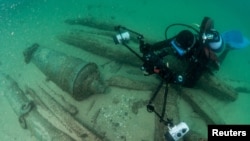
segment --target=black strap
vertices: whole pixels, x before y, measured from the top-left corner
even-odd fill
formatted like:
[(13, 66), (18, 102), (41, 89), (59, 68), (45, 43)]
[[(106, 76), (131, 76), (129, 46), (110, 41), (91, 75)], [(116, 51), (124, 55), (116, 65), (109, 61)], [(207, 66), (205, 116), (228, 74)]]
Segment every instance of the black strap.
[(168, 89), (168, 86), (166, 86), (165, 89), (163, 102), (163, 106), (162, 110), (161, 119), (160, 120), (165, 122), (164, 119), (165, 114), (166, 110), (165, 112), (166, 108), (167, 100)]
[(163, 80), (161, 80), (161, 81), (153, 95), (149, 101), (148, 105), (151, 105), (155, 98), (159, 92), (163, 84)]
[(125, 43), (121, 43), (130, 51), (142, 61), (144, 62), (144, 61), (143, 57), (142, 57), (129, 46)]
[(168, 87), (168, 85), (166, 85), (165, 90), (162, 108), (162, 111), (160, 115), (157, 111), (156, 111), (154, 106), (152, 104), (153, 102), (160, 90), (163, 85), (164, 80), (162, 80), (158, 86), (156, 90), (149, 101), (147, 107), (147, 111), (150, 112), (154, 112), (159, 118), (161, 123), (162, 122), (165, 124), (163, 125), (168, 125), (172, 126), (173, 125), (172, 120), (171, 120), (167, 118), (167, 120), (164, 119), (167, 101)]

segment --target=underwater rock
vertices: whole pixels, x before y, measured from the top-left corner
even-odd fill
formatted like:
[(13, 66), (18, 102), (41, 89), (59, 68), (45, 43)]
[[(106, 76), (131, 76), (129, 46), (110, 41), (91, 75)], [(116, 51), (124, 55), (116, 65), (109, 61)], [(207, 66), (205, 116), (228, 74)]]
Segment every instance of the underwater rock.
[(84, 99), (93, 94), (98, 93), (103, 93), (106, 88), (103, 84), (100, 78), (100, 74), (97, 65), (94, 63), (86, 62), (78, 58), (73, 57), (50, 49), (41, 47), (37, 44), (33, 44), (32, 46), (26, 49), (23, 53), (25, 58), (25, 62), (29, 62), (32, 61), (45, 75), (62, 89), (70, 94), (74, 99), (79, 101)]
[(38, 141), (74, 141), (72, 138), (62, 132), (58, 129), (53, 126), (44, 118), (39, 114), (36, 108), (36, 105), (27, 98), (22, 90), (21, 90), (16, 82), (10, 76), (3, 73), (0, 73), (0, 87), (1, 93), (3, 93), (7, 100), (18, 117), (19, 122), (24, 129), (29, 129)]

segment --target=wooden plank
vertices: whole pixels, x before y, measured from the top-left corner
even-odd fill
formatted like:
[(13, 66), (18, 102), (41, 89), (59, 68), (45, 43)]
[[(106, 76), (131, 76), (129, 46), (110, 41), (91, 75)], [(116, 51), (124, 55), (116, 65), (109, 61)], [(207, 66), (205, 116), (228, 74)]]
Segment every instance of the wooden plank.
[(187, 101), (198, 114), (203, 117), (208, 124), (225, 124), (225, 122), (218, 114), (211, 104), (209, 102), (208, 103), (204, 97), (202, 97), (204, 93), (206, 93), (205, 91), (198, 89), (184, 88), (180, 88), (182, 89), (178, 89), (178, 93)]

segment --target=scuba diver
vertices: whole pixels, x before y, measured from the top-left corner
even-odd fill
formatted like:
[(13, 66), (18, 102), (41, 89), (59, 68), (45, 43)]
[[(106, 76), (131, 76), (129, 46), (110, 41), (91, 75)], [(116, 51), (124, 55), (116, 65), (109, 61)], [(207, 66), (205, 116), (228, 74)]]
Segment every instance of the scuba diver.
[[(172, 119), (164, 120), (165, 112), (166, 102), (168, 91), (168, 84), (175, 84), (180, 85), (186, 87), (194, 87), (197, 82), (204, 72), (209, 71), (212, 69), (219, 69), (220, 65), (220, 61), (216, 54), (222, 51), (224, 43), (222, 37), (219, 32), (214, 29), (214, 24), (212, 19), (208, 17), (204, 17), (198, 30), (192, 26), (184, 24), (173, 24), (167, 27), (165, 33), (166, 39), (162, 41), (153, 44), (145, 43), (142, 35), (134, 31), (122, 26), (115, 27), (115, 30), (119, 32), (114, 38), (114, 42), (117, 44), (121, 44), (128, 48), (132, 53), (142, 60), (142, 64), (141, 69), (146, 76), (156, 74), (162, 79), (160, 84), (149, 101), (147, 106), (147, 110), (156, 114), (165, 125), (169, 127), (169, 131), (164, 135), (168, 141), (177, 141), (182, 137), (189, 131), (189, 127), (183, 122), (177, 125), (173, 125)], [(163, 100), (162, 112), (160, 113), (157, 112), (152, 104), (157, 94), (163, 85), (163, 81), (166, 83), (165, 92)], [(135, 51), (127, 44), (130, 39), (130, 33), (137, 35), (137, 38), (139, 42), (139, 48), (142, 55), (139, 54)], [(189, 28), (179, 32), (178, 34), (170, 38), (167, 38), (168, 29), (174, 26), (183, 26)]]
[[(199, 30), (191, 26), (183, 24), (173, 24), (167, 27), (165, 34), (166, 38), (165, 40), (152, 44), (144, 43), (143, 39), (142, 41), (143, 36), (139, 34), (138, 38), (140, 45), (140, 52), (142, 53), (142, 57), (137, 54), (143, 62), (141, 69), (145, 75), (157, 74), (168, 83), (177, 84), (187, 87), (193, 87), (205, 70), (209, 70), (208, 68), (214, 69), (215, 68), (219, 70), (220, 62), (216, 54), (223, 50), (223, 41), (221, 36), (218, 31), (214, 30), (214, 25), (212, 19), (208, 17), (205, 17), (202, 22)], [(184, 26), (189, 28), (192, 30), (183, 30), (173, 37), (168, 40), (167, 35), (168, 29), (173, 26)], [(117, 43), (122, 42), (124, 46), (130, 35), (126, 32), (116, 36), (115, 41)]]
[(156, 43), (152, 45), (146, 44), (141, 44), (141, 51), (143, 55), (144, 62), (141, 69), (142, 69), (145, 75), (157, 74), (167, 82), (175, 84), (179, 84), (186, 87), (193, 87), (203, 73), (209, 66), (214, 68), (219, 69), (220, 63), (216, 54), (218, 52), (222, 50), (223, 46), (223, 41), (218, 31), (213, 28), (213, 24), (210, 18), (205, 17), (201, 25), (201, 28), (207, 28), (201, 31), (201, 33), (196, 34), (189, 30), (184, 30), (180, 31), (177, 35), (169, 39)]

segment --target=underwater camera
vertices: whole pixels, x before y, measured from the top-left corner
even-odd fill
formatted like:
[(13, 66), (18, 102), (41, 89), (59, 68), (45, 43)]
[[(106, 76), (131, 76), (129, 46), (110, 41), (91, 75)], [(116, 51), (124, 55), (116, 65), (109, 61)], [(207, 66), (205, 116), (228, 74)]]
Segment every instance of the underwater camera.
[(183, 137), (189, 130), (189, 129), (188, 125), (184, 122), (180, 122), (179, 124), (174, 126), (171, 128), (169, 128), (169, 130), (166, 134), (165, 132), (165, 137), (167, 141), (177, 141)]
[(130, 39), (130, 35), (128, 31), (124, 31), (126, 32), (120, 33), (118, 34), (113, 37), (113, 39), (115, 43), (116, 44), (120, 44), (124, 42), (128, 42)]
[[(137, 38), (138, 40), (142, 40), (143, 39), (143, 35), (139, 33), (125, 27), (120, 25), (114, 27), (115, 31), (116, 31), (119, 33), (113, 37), (113, 39), (116, 45), (117, 44), (122, 44), (127, 43), (130, 39), (132, 34), (134, 37), (134, 35), (138, 37)], [(131, 32), (131, 36), (130, 34)]]

